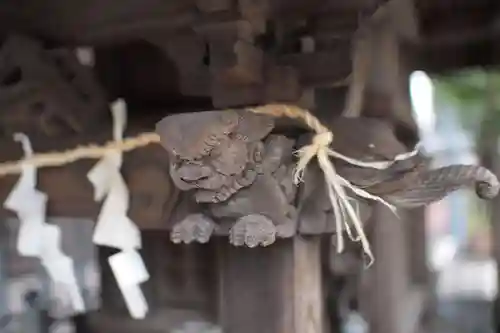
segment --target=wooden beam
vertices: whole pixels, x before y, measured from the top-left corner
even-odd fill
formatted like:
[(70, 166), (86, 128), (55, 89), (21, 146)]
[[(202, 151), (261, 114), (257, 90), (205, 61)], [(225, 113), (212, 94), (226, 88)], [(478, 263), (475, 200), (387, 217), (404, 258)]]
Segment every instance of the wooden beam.
[[(425, 43), (404, 46), (413, 54), (413, 61), (410, 67), (414, 70), (422, 70), (430, 74), (442, 74), (453, 71), (482, 66), (487, 66), (498, 65), (498, 60), (492, 57), (492, 46), (500, 41), (500, 39), (490, 41), (486, 40), (476, 40), (464, 43), (450, 44), (444, 43), (440, 45), (426, 45)], [(444, 55), (453, 55), (453, 57), (443, 56)]]
[(478, 0), (474, 1), (464, 0), (442, 0), (438, 1), (432, 0), (417, 0), (418, 10), (426, 11), (439, 9), (448, 11), (449, 13), (451, 7), (459, 9), (471, 9), (479, 7), (483, 7), (492, 4), (491, 0)]
[(220, 246), (219, 254), (220, 262), (220, 321), (225, 333), (318, 333), (325, 332), (324, 321), (319, 238), (313, 238), (304, 239), (297, 237), (293, 239), (281, 240), (269, 247), (251, 249), (234, 247), (224, 242)]
[(340, 81), (344, 80), (349, 76), (351, 69), (350, 61), (351, 51), (348, 44), (344, 44), (336, 50), (332, 51), (321, 51), (309, 53), (305, 53), (289, 54), (279, 57), (278, 62), (280, 64), (292, 67), (297, 71), (302, 85), (311, 88), (325, 86), (330, 86)]
[(401, 40), (402, 39), (414, 40), (419, 38), (419, 29), (418, 14), (415, 5), (416, 0), (392, 0), (388, 3), (393, 29)]
[[(497, 45), (500, 41), (500, 17), (498, 13), (493, 12), (486, 23), (484, 19), (479, 23), (470, 24), (464, 27), (457, 18), (453, 19), (457, 28), (453, 28), (452, 23), (446, 23), (446, 18), (441, 30), (435, 29), (419, 41), (415, 42), (406, 43), (405, 48), (415, 56), (411, 65), (413, 69), (418, 69), (437, 74), (451, 71), (480, 66), (487, 66), (498, 65), (500, 59)], [(452, 53), (453, 57), (442, 55), (451, 55)]]
[[(480, 2), (469, 2), (472, 6), (456, 6), (453, 11), (449, 11), (449, 7), (443, 8), (433, 8), (429, 10), (421, 10), (420, 13), (419, 18), (422, 36), (427, 37), (431, 37), (436, 35), (449, 34), (455, 34), (460, 35), (460, 31), (473, 29), (477, 29), (483, 27), (487, 27), (491, 25), (492, 19), (498, 15), (498, 10), (494, 7), (482, 5), (476, 6)], [(439, 20), (435, 19), (439, 16)]]
[(381, 19), (372, 26), (370, 31), (367, 31), (365, 38), (366, 47), (369, 51), (370, 61), (365, 89), (363, 108), (362, 114), (368, 116), (389, 118), (394, 122), (402, 129), (409, 133), (407, 145), (412, 146), (416, 144), (415, 139), (418, 132), (417, 127), (411, 111), (412, 107), (409, 92), (409, 77), (410, 73), (408, 63), (408, 55), (405, 50), (401, 45), (401, 40), (395, 31), (391, 21), (391, 16), (398, 13), (387, 12), (385, 20)]

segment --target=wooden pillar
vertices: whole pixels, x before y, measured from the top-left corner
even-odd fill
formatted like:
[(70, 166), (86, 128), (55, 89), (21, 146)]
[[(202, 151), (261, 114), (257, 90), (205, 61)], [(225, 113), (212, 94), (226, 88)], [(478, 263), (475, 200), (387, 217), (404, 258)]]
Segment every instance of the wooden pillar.
[(190, 322), (206, 322), (225, 333), (325, 333), (319, 238), (300, 238), (281, 240), (267, 248), (241, 248), (230, 245), (225, 238), (216, 239), (206, 245), (175, 245), (162, 235), (150, 235), (145, 240), (144, 257), (152, 278), (143, 287), (151, 310), (145, 320), (132, 320), (128, 314), (106, 260), (113, 251), (105, 248), (100, 249), (100, 265), (102, 269), (102, 306), (100, 311), (91, 318), (95, 332), (152, 333), (171, 332), (172, 328), (183, 332), (183, 327)]
[(324, 333), (324, 321), (319, 238), (307, 238), (297, 237), (293, 239), (281, 240), (269, 247), (252, 249), (233, 247), (223, 240), (219, 245), (220, 265), (220, 295), (219, 302), (220, 316), (219, 320), (225, 333)]
[[(419, 280), (425, 281), (425, 224), (422, 212), (409, 212), (401, 211), (399, 219), (383, 206), (376, 206), (369, 224), (373, 230), (371, 239), (376, 262), (365, 274), (361, 295), (361, 307), (369, 324), (371, 333), (411, 333), (421, 330), (420, 321), (425, 299), (425, 293), (415, 283)], [(381, 11), (369, 28), (366, 36), (370, 54), (370, 66), (365, 91), (364, 115), (393, 119), (399, 130), (404, 130), (401, 140), (411, 148), (416, 142), (417, 127), (412, 117), (409, 89), (409, 74), (404, 53), (401, 48), (401, 38), (409, 38), (408, 34), (402, 36), (398, 30), (402, 20), (394, 19), (398, 14), (396, 1), (391, 1), (385, 11)], [(412, 5), (407, 1), (407, 6)]]
[(413, 257), (410, 250), (412, 242), (422, 244), (420, 235), (410, 235), (407, 222), (412, 223), (411, 219), (405, 218), (405, 212), (401, 212), (401, 218), (397, 217), (384, 206), (376, 205), (370, 223), (373, 229), (371, 236), (373, 250), (376, 260), (374, 264), (365, 274), (360, 294), (362, 311), (366, 317), (370, 327), (370, 333), (397, 333), (418, 332), (422, 329), (420, 321), (427, 301), (427, 284), (416, 284), (411, 274), (412, 270), (412, 258), (419, 257), (419, 262), (421, 253)]
[(427, 238), (426, 231), (425, 208), (417, 208), (407, 212), (406, 217), (407, 215), (408, 232), (407, 239), (408, 237), (409, 259), (410, 265), (409, 265), (411, 281), (417, 285), (426, 286), (430, 283), (428, 263), (427, 260)]
[(366, 272), (365, 281), (361, 295), (362, 309), (366, 316), (369, 324), (371, 333), (403, 333), (410, 332), (401, 330), (400, 324), (406, 310), (407, 272), (407, 260), (405, 248), (405, 238), (404, 221), (400, 220), (384, 207), (376, 205), (370, 223), (373, 227), (371, 238), (373, 250), (376, 260), (373, 266)]

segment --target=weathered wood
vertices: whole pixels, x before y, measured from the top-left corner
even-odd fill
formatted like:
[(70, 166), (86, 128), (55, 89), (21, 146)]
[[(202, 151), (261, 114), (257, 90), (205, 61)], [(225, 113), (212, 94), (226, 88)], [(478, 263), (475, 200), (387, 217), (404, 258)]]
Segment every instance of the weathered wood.
[(387, 24), (380, 23), (376, 33), (372, 30), (372, 36), (368, 39), (371, 46), (371, 61), (365, 93), (366, 103), (371, 105), (365, 107), (364, 114), (368, 116), (385, 116), (390, 115), (391, 119), (399, 122), (416, 131), (416, 126), (411, 114), (411, 104), (408, 98), (409, 85), (408, 72), (403, 69), (404, 56), (402, 55), (400, 45), (395, 34)]
[(296, 212), (293, 201), (295, 197), (296, 189), (292, 182), (292, 157), (295, 140), (282, 135), (271, 134), (274, 127), (274, 119), (264, 115), (259, 115), (243, 110), (227, 110), (196, 113), (187, 113), (168, 116), (158, 123), (157, 129), (162, 145), (168, 152), (174, 166), (169, 170), (174, 183), (186, 195), (186, 201), (197, 202), (190, 211), (175, 217), (171, 238), (176, 242), (207, 242), (214, 232), (230, 235), (230, 241), (233, 245), (254, 247), (271, 245), (278, 238), (292, 237), (296, 231)]
[(359, 17), (355, 17), (349, 14), (349, 11), (339, 10), (324, 12), (319, 13), (314, 17), (313, 24), (314, 29), (311, 33), (317, 43), (318, 49), (325, 50), (333, 50), (337, 49), (340, 43), (345, 44), (346, 40), (350, 40), (358, 27), (359, 21)]
[(299, 100), (303, 91), (303, 86), (300, 81), (299, 72), (292, 66), (281, 65), (266, 59), (262, 72), (263, 77), (261, 82), (248, 84), (238, 85), (230, 84), (223, 82), (213, 82), (211, 90), (213, 105), (218, 108), (232, 107), (249, 105), (262, 104), (277, 102), (293, 103)]
[[(195, 110), (201, 110), (206, 109), (210, 102), (208, 69), (198, 65), (176, 65), (176, 59), (170, 58), (164, 36), (155, 36), (147, 41), (139, 41), (134, 43), (103, 48), (96, 48), (96, 68), (101, 82), (105, 85), (111, 100), (118, 98), (125, 98), (129, 107), (129, 117), (140, 120), (145, 114), (157, 113), (159, 117), (167, 111), (181, 112), (186, 109)], [(190, 61), (195, 57), (185, 57)], [(191, 71), (186, 71), (184, 67), (189, 67)], [(172, 44), (179, 45), (175, 39)], [(203, 55), (198, 58), (202, 61)], [(187, 34), (180, 34), (181, 37)], [(198, 80), (199, 76), (203, 80)]]
[(256, 332), (269, 333), (317, 333), (324, 332), (324, 324), (319, 239), (315, 238), (306, 239), (295, 238), (280, 241), (270, 247), (253, 249), (241, 248), (235, 248), (224, 242), (220, 246), (219, 250), (220, 260), (220, 322), (226, 333), (252, 333)]
[[(60, 0), (46, 0), (39, 2), (29, 0), (21, 6), (14, 0), (5, 0), (0, 7), (0, 32), (22, 31), (40, 36), (45, 39), (69, 45), (115, 45), (121, 43), (126, 43), (152, 35), (173, 35), (181, 30), (186, 31), (203, 21), (222, 13), (234, 15), (238, 10), (242, 19), (250, 22), (255, 32), (262, 33), (267, 27), (266, 20), (274, 25), (279, 25), (284, 21), (305, 22), (316, 29), (319, 44), (333, 46), (337, 45), (339, 35), (348, 35), (356, 29), (360, 18), (373, 11), (376, 6), (385, 5), (384, 2), (367, 0), (345, 1), (239, 1), (236, 8), (229, 8), (226, 0), (196, 1), (173, 1), (166, 3), (151, 1), (128, 0), (118, 5), (108, 1), (77, 1), (71, 6)], [(475, 39), (478, 43), (457, 49), (461, 52), (440, 52), (440, 55), (453, 53), (453, 57), (441, 57), (453, 62), (457, 58), (471, 62), (460, 62), (464, 65), (472, 65), (485, 60), (478, 50), (472, 56), (468, 50), (487, 47), (494, 31), (494, 4), (485, 0), (472, 2), (468, 1), (453, 1), (453, 11), (448, 10), (451, 4), (448, 0), (432, 1), (420, 1), (401, 0), (393, 2), (398, 14), (393, 19), (393, 24), (398, 27), (398, 33), (403, 36), (413, 38), (418, 27), (425, 37), (431, 37), (439, 34), (454, 35), (459, 43), (463, 44), (464, 39)], [(474, 36), (457, 31), (464, 28), (480, 32)], [(23, 11), (23, 6), (30, 6), (35, 9), (29, 12)], [(325, 44), (321, 41), (325, 35), (329, 41)], [(295, 33), (294, 29), (288, 29), (288, 34)], [(447, 62), (442, 62), (439, 66), (446, 66)], [(413, 10), (415, 5), (419, 11)]]
[[(456, 70), (475, 67), (478, 63), (484, 66), (492, 66), (496, 64), (496, 58), (491, 56), (491, 51), (492, 45), (496, 44), (500, 38), (496, 35), (491, 37), (478, 39), (474, 38), (464, 42), (460, 40), (455, 43), (448, 43), (444, 42), (436, 44), (432, 43), (427, 43), (424, 41), (412, 43), (408, 43), (405, 47), (408, 51), (414, 55), (414, 60), (412, 66), (413, 70), (424, 70), (429, 73), (441, 74)], [(443, 57), (443, 54), (453, 54), (454, 58)], [(474, 50), (473, 54), (470, 50)]]
[(398, 37), (406, 39), (413, 40), (417, 39), (419, 35), (419, 30), (418, 13), (416, 8), (415, 1), (411, 0), (388, 0), (390, 1), (388, 10), (392, 13), (391, 17), (392, 23), (393, 28), (398, 35)]
[(217, 239), (209, 245), (180, 246), (166, 243), (162, 234), (143, 234), (145, 248), (142, 254), (150, 271), (151, 279), (143, 285), (150, 307), (150, 313), (146, 319), (138, 321), (129, 318), (107, 262), (107, 258), (112, 252), (101, 247), (102, 286), (103, 308), (97, 313), (92, 315), (92, 324), (95, 329), (112, 333), (119, 332), (130, 332), (153, 333), (169, 332), (174, 328), (180, 328), (187, 323), (195, 321), (204, 321), (220, 327), (227, 333), (263, 332), (276, 333), (324, 333), (324, 320), (319, 243), (319, 239), (303, 239), (297, 238), (279, 242), (272, 247), (253, 249), (232, 247), (223, 239)]
[[(370, 223), (372, 231), (371, 241), (376, 262), (367, 273), (360, 296), (363, 313), (368, 320), (371, 332), (376, 333), (380, 332), (387, 333), (415, 332), (419, 330), (421, 314), (425, 303), (421, 293), (416, 291), (411, 276), (410, 246), (408, 246), (409, 237), (424, 238), (426, 232), (415, 235), (409, 233), (409, 226), (404, 221), (406, 214), (400, 220), (386, 208), (377, 204), (374, 208)], [(405, 55), (401, 52), (400, 41), (391, 17), (398, 14), (390, 8), (368, 27), (366, 41), (370, 54), (370, 63), (365, 90), (365, 99), (362, 114), (367, 116), (388, 118), (414, 135), (399, 138), (410, 148), (415, 143), (416, 125), (411, 115), (411, 106), (409, 94), (409, 73), (405, 63)]]
[(294, 314), (295, 318), (294, 323), (294, 328), (296, 332), (308, 332), (313, 333), (325, 331), (325, 321), (323, 288), (321, 269), (320, 238), (311, 238), (307, 239), (301, 238), (296, 238), (294, 244), (294, 249), (293, 253), (294, 259)]
[(262, 69), (263, 63), (263, 51), (253, 45), (254, 37), (254, 32), (250, 23), (244, 20), (238, 19), (227, 21), (223, 20), (200, 25), (194, 28), (195, 32), (207, 40), (209, 49), (209, 67), (213, 76), (212, 80), (212, 84), (238, 85), (244, 85), (260, 83), (263, 77)]
[(201, 11), (209, 13), (214, 12), (228, 10), (230, 10), (232, 6), (232, 2), (229, 0), (197, 0), (196, 5)]
[(413, 283), (422, 286), (428, 286), (430, 282), (429, 270), (427, 256), (426, 214), (426, 208), (422, 207), (408, 211), (406, 215), (407, 217), (408, 228), (409, 248), (410, 277)]
[(50, 50), (43, 47), (41, 42), (23, 36), (11, 35), (0, 48), (0, 106), (2, 110), (0, 114), (0, 130), (5, 134), (9, 135), (16, 131), (32, 132), (36, 129), (45, 135), (62, 137), (76, 133), (82, 133), (95, 123), (106, 119), (108, 108), (108, 101), (102, 88), (94, 76), (90, 68), (79, 63), (75, 53), (71, 50), (59, 49)]
[(222, 18), (217, 16), (211, 17), (209, 16), (202, 19), (197, 22), (191, 28), (196, 34), (209, 41), (230, 41), (234, 42), (240, 40), (247, 42), (254, 42), (255, 32), (250, 22), (242, 19), (239, 15), (236, 15), (232, 14), (223, 15)]
[(165, 53), (166, 57), (174, 62), (179, 76), (179, 90), (183, 95), (192, 96), (210, 96), (210, 75), (208, 63), (209, 56), (208, 43), (201, 37), (191, 32), (189, 33), (166, 37), (162, 36), (156, 36), (148, 37), (148, 41), (159, 47)]
[[(160, 3), (156, 1), (145, 1), (128, 0), (115, 7), (114, 3), (107, 1), (77, 1), (71, 7), (64, 1), (55, 0), (41, 2), (29, 1), (24, 4), (35, 10), (26, 13), (16, 1), (2, 3), (0, 14), (2, 21), (0, 32), (23, 31), (65, 44), (78, 45), (107, 45), (130, 41), (156, 31), (168, 31), (194, 23), (199, 16), (193, 0), (183, 1), (173, 1), (166, 3)], [(47, 20), (48, 16), (52, 20)]]
[(267, 24), (266, 20), (270, 17), (270, 9), (271, 5), (269, 1), (265, 0), (238, 0), (238, 7), (242, 17), (250, 23), (256, 33), (262, 34), (267, 31)]
[(214, 76), (213, 84), (237, 85), (244, 85), (262, 83), (263, 77), (263, 52), (250, 43), (240, 40), (234, 41), (216, 40), (209, 43), (210, 49), (210, 69)]
[[(370, 327), (370, 332), (393, 332), (397, 333), (408, 332), (420, 332), (424, 313), (426, 312), (431, 294), (428, 277), (423, 275), (428, 271), (426, 266), (425, 258), (421, 258), (421, 253), (413, 253), (414, 250), (421, 250), (420, 245), (417, 249), (411, 248), (414, 243), (425, 241), (421, 233), (414, 234), (410, 233), (414, 229), (411, 225), (416, 219), (408, 219), (408, 211), (401, 211), (401, 218), (396, 217), (385, 207), (377, 205), (369, 223), (374, 224), (369, 227), (372, 231), (371, 240), (376, 261), (372, 268), (365, 273), (363, 286), (360, 292), (360, 301), (363, 312), (368, 320)], [(419, 276), (412, 276), (416, 268), (423, 270), (418, 272)], [(424, 259), (424, 262), (415, 261), (417, 254), (419, 259)]]
[(315, 89), (316, 108), (314, 114), (325, 124), (331, 124), (333, 119), (341, 115), (344, 109), (347, 92), (347, 87), (339, 87), (335, 88), (321, 88)]
[(218, 107), (241, 105), (247, 103), (258, 103), (263, 101), (264, 57), (264, 52), (253, 44), (256, 33), (251, 23), (238, 17), (228, 20), (216, 20), (197, 25), (193, 30), (205, 40), (208, 51), (204, 60), (208, 69), (205, 73), (210, 73), (210, 93), (214, 105)]
[(292, 67), (286, 66), (269, 65), (265, 70), (265, 99), (269, 102), (287, 102), (296, 101), (300, 99), (302, 88), (299, 81), (299, 77), (297, 71)]
[(264, 102), (263, 94), (264, 95), (263, 87), (259, 85), (250, 85), (238, 86), (219, 84), (215, 84), (211, 86), (212, 102), (214, 107), (222, 109), (223, 108), (235, 107), (239, 106), (260, 104)]
[(366, 273), (364, 285), (360, 295), (360, 301), (363, 312), (370, 325), (370, 332), (377, 333), (396, 333), (411, 332), (401, 330), (406, 309), (408, 274), (406, 243), (406, 236), (403, 223), (385, 207), (377, 205), (373, 211), (370, 223), (372, 227), (371, 243), (376, 262)]
[(349, 47), (340, 47), (334, 51), (322, 51), (311, 53), (290, 54), (284, 55), (279, 58), (278, 63), (290, 66), (297, 70), (299, 75), (301, 84), (310, 87), (329, 86), (346, 79), (349, 75), (351, 70), (350, 63), (350, 56), (351, 52)]

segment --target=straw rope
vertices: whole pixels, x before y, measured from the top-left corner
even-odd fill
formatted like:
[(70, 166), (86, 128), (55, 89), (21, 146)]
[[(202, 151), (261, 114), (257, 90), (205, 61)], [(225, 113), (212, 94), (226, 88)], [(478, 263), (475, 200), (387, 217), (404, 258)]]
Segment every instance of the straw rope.
[[(327, 128), (313, 115), (308, 111), (292, 105), (272, 104), (253, 108), (249, 108), (245, 110), (258, 114), (264, 114), (275, 117), (286, 117), (301, 120), (316, 133), (311, 143), (297, 151), (298, 159), (293, 181), (297, 184), (302, 180), (302, 176), (308, 164), (316, 157), (319, 165), (323, 171), (330, 201), (335, 214), (337, 249), (339, 253), (343, 251), (344, 245), (342, 229), (346, 230), (347, 235), (354, 241), (360, 241), (364, 251), (369, 260), (368, 265), (372, 263), (374, 259), (361, 222), (354, 209), (345, 190), (346, 187), (360, 197), (380, 202), (387, 206), (394, 211), (394, 207), (380, 198), (358, 188), (337, 174), (333, 165), (330, 161), (330, 157), (338, 158), (356, 166), (380, 169), (389, 167), (394, 161), (365, 162), (356, 160), (332, 151), (329, 147), (334, 137), (332, 132)], [(64, 151), (37, 154), (25, 159), (0, 163), (0, 176), (21, 173), (23, 165), (30, 164), (39, 168), (44, 167), (55, 167), (75, 162), (82, 159), (99, 159), (111, 150), (126, 152), (160, 142), (160, 136), (154, 132), (145, 132), (134, 137), (130, 137), (119, 141), (112, 141), (102, 145), (91, 144)], [(395, 159), (406, 158), (415, 154), (411, 152)], [(354, 226), (357, 236), (352, 233), (350, 223)]]
[[(57, 152), (39, 153), (27, 158), (16, 161), (0, 162), (0, 176), (11, 174), (19, 174), (22, 170), (22, 164), (27, 163), (33, 165), (39, 168), (48, 167), (54, 167), (72, 163), (84, 159), (100, 159), (111, 150), (115, 150), (124, 152), (128, 152), (152, 144), (160, 143), (160, 138), (158, 134), (154, 132), (145, 132), (136, 136), (125, 138), (120, 141), (110, 141), (102, 145), (92, 144), (81, 146), (63, 151)], [(328, 129), (320, 123), (318, 119), (307, 111), (294, 106), (273, 104), (259, 107), (246, 109), (251, 112), (269, 115), (275, 117), (287, 117), (301, 120), (308, 126), (317, 133), (329, 133)]]
[(73, 163), (79, 160), (86, 159), (99, 159), (106, 155), (110, 150), (115, 150), (124, 152), (128, 152), (151, 144), (160, 142), (160, 138), (158, 134), (154, 132), (145, 132), (134, 137), (126, 138), (120, 141), (110, 141), (103, 145), (90, 144), (85, 146), (81, 146), (64, 151), (34, 154), (33, 156), (25, 159), (0, 163), (0, 176), (21, 173), (23, 164), (30, 164), (36, 166), (37, 168), (61, 166), (67, 164)]

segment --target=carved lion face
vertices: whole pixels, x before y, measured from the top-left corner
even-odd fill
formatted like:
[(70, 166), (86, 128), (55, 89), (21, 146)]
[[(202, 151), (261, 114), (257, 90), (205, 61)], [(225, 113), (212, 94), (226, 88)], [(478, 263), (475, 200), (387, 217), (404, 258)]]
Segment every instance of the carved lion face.
[(252, 184), (257, 174), (255, 166), (260, 162), (263, 148), (261, 140), (270, 133), (274, 125), (273, 120), (269, 117), (251, 114), (244, 111), (210, 111), (206, 112), (174, 115), (167, 117), (158, 123), (156, 131), (160, 134), (162, 146), (172, 155), (172, 163), (170, 172), (174, 182), (180, 190), (195, 190), (195, 197), (198, 202), (209, 202), (213, 203), (225, 201), (233, 194), (242, 188)]

